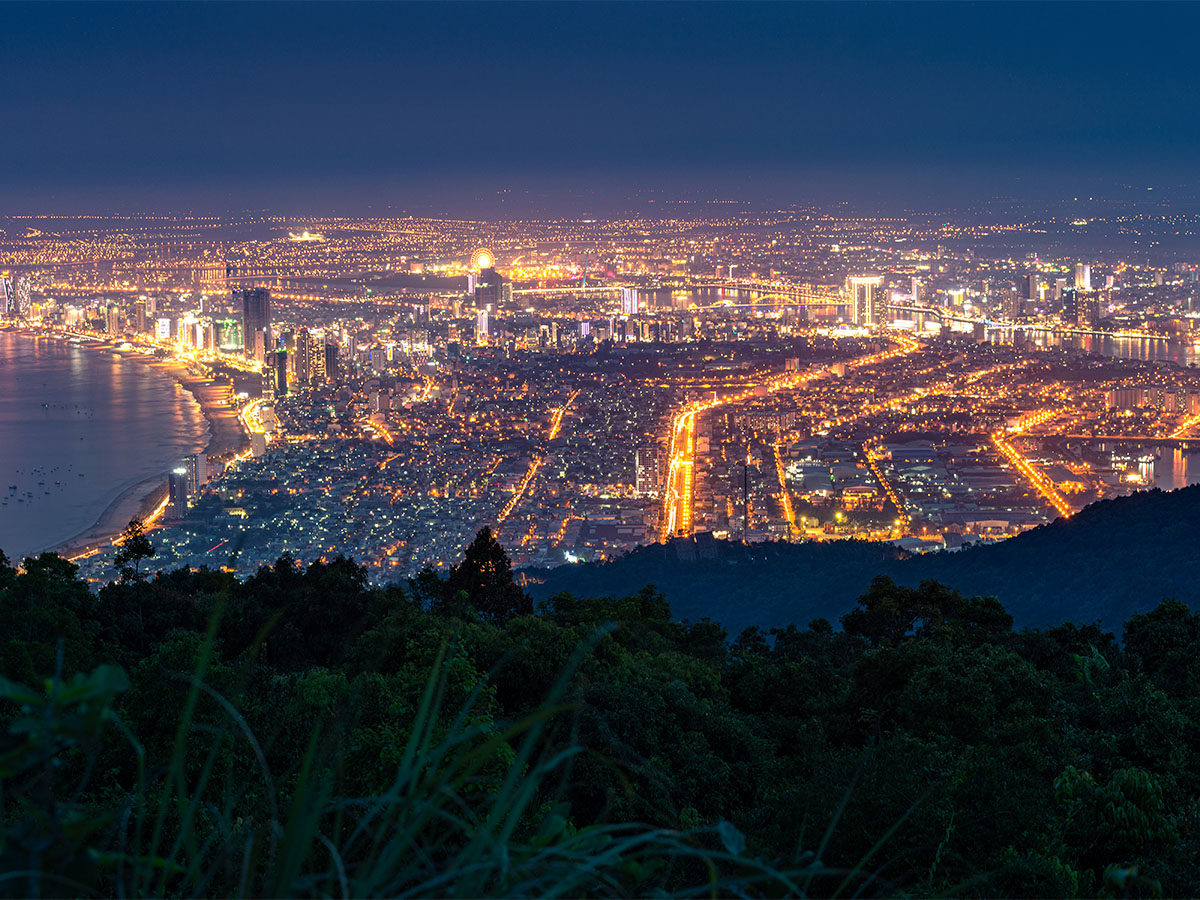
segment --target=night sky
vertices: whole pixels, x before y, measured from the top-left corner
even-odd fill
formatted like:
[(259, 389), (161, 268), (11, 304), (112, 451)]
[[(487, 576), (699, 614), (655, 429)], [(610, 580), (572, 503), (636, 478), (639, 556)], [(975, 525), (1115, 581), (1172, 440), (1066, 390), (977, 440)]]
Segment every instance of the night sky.
[(1189, 189), (1197, 174), (1200, 8), (1194, 5), (1040, 4), (465, 4), (157, 4), (139, 5), (4, 4), (0, 52), (0, 204), (14, 211), (74, 211), (143, 206), (211, 211), (267, 207), (311, 212), (496, 208), (503, 198), (515, 211), (532, 196), (587, 212), (634, 196), (734, 197), (776, 201), (970, 202), (997, 193)]

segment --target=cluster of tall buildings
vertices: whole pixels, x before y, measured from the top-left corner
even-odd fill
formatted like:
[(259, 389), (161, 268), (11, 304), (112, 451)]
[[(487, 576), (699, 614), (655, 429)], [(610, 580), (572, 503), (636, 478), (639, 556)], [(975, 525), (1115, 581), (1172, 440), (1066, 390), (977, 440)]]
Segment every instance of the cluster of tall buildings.
[(167, 504), (163, 514), (167, 520), (180, 520), (186, 515), (190, 503), (194, 502), (209, 480), (207, 455), (201, 452), (190, 455), (183, 460), (183, 464), (169, 472)]
[[(1019, 301), (1016, 312), (1022, 308), (1035, 309), (1048, 307), (1060, 312), (1064, 321), (1081, 328), (1094, 327), (1102, 317), (1106, 294), (1092, 286), (1090, 263), (1076, 262), (1073, 282), (1069, 287), (1067, 277), (1059, 277), (1049, 284), (1045, 284), (1037, 273), (1028, 273), (1020, 279)], [(1114, 279), (1110, 274), (1105, 280), (1104, 290), (1112, 288)]]
[(339, 360), (338, 345), (326, 339), (323, 332), (306, 328), (301, 328), (295, 331), (286, 331), (281, 334), (264, 368), (264, 386), (271, 395), (282, 396), (293, 386), (315, 386), (328, 383), (334, 383), (338, 380)]

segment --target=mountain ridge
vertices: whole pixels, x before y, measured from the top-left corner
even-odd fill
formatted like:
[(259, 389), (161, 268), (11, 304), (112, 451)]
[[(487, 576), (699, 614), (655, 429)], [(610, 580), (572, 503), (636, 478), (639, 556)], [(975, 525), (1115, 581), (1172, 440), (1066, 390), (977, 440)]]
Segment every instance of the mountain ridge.
[(1043, 627), (1070, 621), (1118, 630), (1131, 614), (1148, 610), (1169, 597), (1200, 609), (1200, 580), (1195, 569), (1197, 537), (1200, 533), (1200, 489), (1199, 485), (1168, 492), (1152, 490), (1094, 503), (1068, 519), (1060, 519), (1000, 543), (909, 557), (888, 544), (854, 541), (791, 544), (784, 542), (747, 545), (734, 542), (681, 540), (646, 546), (613, 560), (530, 572), (540, 581), (527, 588), (537, 602), (566, 591), (580, 596), (625, 595), (652, 583), (665, 594), (676, 617), (683, 619), (711, 618), (735, 634), (752, 625), (766, 628), (805, 624), (817, 617), (836, 623), (879, 574), (911, 587), (931, 578), (970, 596), (996, 596), (1013, 615), (1017, 626)]

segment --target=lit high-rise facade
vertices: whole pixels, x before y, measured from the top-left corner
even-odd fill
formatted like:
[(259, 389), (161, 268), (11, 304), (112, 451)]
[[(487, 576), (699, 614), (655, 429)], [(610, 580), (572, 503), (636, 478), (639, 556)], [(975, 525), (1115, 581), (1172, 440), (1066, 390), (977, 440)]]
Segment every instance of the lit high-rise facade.
[(197, 497), (208, 480), (207, 455), (202, 452), (197, 454), (190, 455), (184, 459), (187, 476), (187, 486), (188, 496)]
[(1090, 265), (1085, 263), (1077, 263), (1075, 269), (1075, 276), (1074, 287), (1078, 290), (1091, 291), (1090, 269)]
[(188, 496), (188, 473), (186, 468), (182, 466), (170, 471), (168, 481), (168, 501), (164, 516), (169, 520), (178, 520), (186, 516), (188, 506), (187, 502)]
[(884, 328), (887, 320), (887, 302), (882, 276), (857, 276), (851, 275), (846, 278), (846, 289), (851, 320), (854, 324), (868, 328)]

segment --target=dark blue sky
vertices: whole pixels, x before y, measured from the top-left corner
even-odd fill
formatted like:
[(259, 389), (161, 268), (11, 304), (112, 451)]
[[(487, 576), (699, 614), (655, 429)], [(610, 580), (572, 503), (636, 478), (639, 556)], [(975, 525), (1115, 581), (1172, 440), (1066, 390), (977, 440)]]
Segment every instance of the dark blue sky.
[(895, 4), (305, 4), (4, 4), (0, 76), (0, 187), (9, 208), (62, 210), (141, 205), (216, 209), (262, 207), (315, 211), (472, 206), (506, 188), (599, 207), (639, 190), (774, 200), (977, 199), (990, 194), (1117, 190), (1122, 183), (1168, 187), (1195, 179), (1200, 122), (1195, 109), (1200, 70), (1194, 58), (1200, 11), (1195, 5)]

